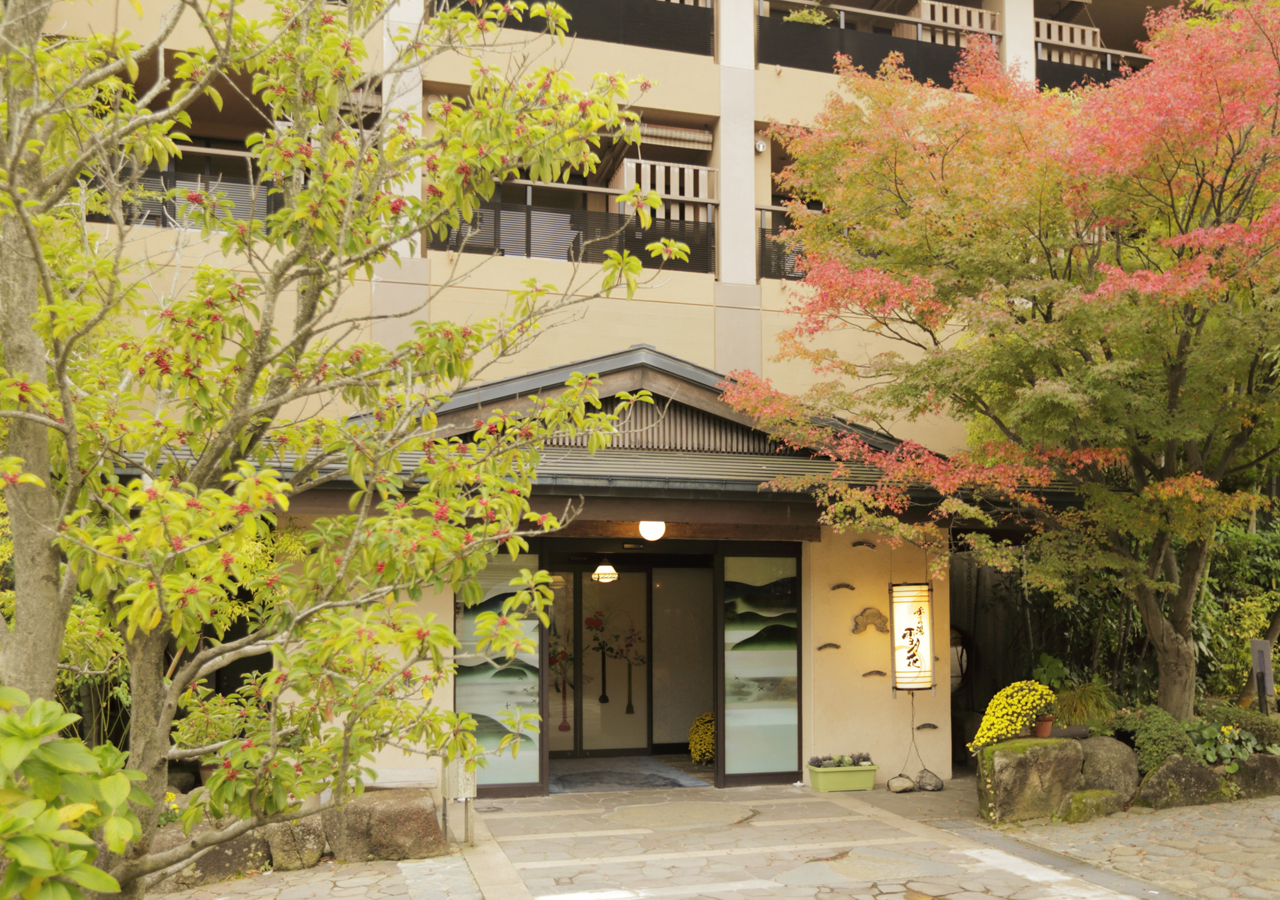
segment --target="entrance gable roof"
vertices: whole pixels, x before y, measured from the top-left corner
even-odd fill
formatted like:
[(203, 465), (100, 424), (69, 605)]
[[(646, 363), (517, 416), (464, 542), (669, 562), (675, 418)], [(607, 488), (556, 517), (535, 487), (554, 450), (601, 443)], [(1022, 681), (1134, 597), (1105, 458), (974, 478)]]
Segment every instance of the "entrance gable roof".
[[(739, 433), (738, 444), (742, 443), (743, 431), (754, 432), (754, 444), (769, 440), (750, 417), (733, 409), (723, 401), (721, 384), (727, 380), (727, 376), (662, 352), (649, 345), (637, 344), (626, 350), (561, 365), (473, 387), (459, 393), (439, 410), (439, 426), (448, 434), (459, 434), (473, 429), (475, 420), (498, 408), (514, 412), (529, 404), (523, 398), (554, 396), (563, 391), (566, 380), (575, 372), (598, 375), (600, 379), (599, 395), (604, 401), (622, 392), (650, 391), (656, 398), (674, 401), (670, 413), (712, 424), (718, 419), (722, 430)], [(899, 442), (891, 436), (862, 427), (841, 422), (836, 424), (856, 433), (869, 443), (882, 449), (892, 448)], [(703, 452), (711, 448), (690, 446), (690, 452)], [(778, 452), (775, 445), (768, 452)]]

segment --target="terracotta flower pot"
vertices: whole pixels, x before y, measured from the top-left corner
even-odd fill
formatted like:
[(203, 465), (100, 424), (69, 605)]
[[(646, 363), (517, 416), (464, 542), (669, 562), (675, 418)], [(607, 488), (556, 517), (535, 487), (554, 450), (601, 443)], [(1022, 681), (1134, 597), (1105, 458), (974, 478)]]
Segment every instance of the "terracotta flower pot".
[(1049, 738), (1054, 720), (1054, 716), (1037, 717), (1033, 729), (1034, 736), (1038, 738)]

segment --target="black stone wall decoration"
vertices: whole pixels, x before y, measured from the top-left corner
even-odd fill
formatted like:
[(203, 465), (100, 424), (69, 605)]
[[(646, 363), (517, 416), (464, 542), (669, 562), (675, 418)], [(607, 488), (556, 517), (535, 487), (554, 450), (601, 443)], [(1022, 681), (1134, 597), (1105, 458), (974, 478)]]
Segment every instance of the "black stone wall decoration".
[(878, 631), (885, 634), (889, 634), (888, 619), (884, 614), (874, 607), (867, 607), (854, 618), (853, 634), (859, 634), (873, 627)]
[(820, 651), (828, 649), (840, 649), (841, 645), (840, 644), (828, 642), (818, 647), (817, 650)]
[(870, 670), (872, 671), (865, 672), (862, 677), (871, 677), (875, 676), (880, 677), (886, 677), (886, 672), (879, 670)]
[(856, 548), (864, 547), (872, 549), (876, 549), (876, 544), (870, 541), (861, 540), (852, 542), (851, 547)]
[(832, 585), (831, 590), (844, 590), (855, 591), (856, 589), (854, 586), (846, 582), (843, 582)]
[(935, 723), (922, 723), (916, 727), (916, 730), (936, 730), (938, 727)]

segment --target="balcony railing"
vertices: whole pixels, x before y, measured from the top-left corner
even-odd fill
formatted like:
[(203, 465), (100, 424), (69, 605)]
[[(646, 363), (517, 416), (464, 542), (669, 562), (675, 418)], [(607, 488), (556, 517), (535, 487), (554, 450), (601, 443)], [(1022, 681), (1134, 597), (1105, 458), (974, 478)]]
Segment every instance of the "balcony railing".
[[(714, 55), (714, 11), (710, 6), (710, 0), (701, 0), (696, 4), (658, 0), (559, 0), (570, 15), (569, 32), (579, 38), (708, 56)], [(541, 31), (545, 25), (545, 19), (526, 17), (523, 23), (511, 21), (506, 26), (518, 30)]]
[(1105, 48), (1099, 28), (1036, 18), (1035, 23), (1036, 51), (1036, 76), (1041, 86), (1068, 90), (1077, 85), (1093, 82), (1101, 84), (1121, 76), (1123, 66), (1139, 69), (1149, 58), (1137, 53), (1121, 53)]
[(961, 47), (934, 44), (888, 35), (783, 21), (779, 19), (760, 17), (758, 21), (758, 56), (760, 64), (777, 65), (830, 73), (834, 68), (834, 56), (839, 53), (849, 56), (853, 64), (873, 73), (892, 52), (901, 52), (905, 66), (917, 81), (931, 81), (945, 87), (952, 85), (951, 74), (960, 57)]
[(668, 270), (710, 273), (715, 271), (715, 226), (709, 222), (654, 219), (649, 229), (642, 228), (636, 220), (614, 213), (502, 203), (486, 203), (479, 208), (471, 221), (450, 229), (446, 237), (427, 236), (430, 249), (519, 257), (599, 263), (604, 261), (606, 250), (627, 251), (640, 258), (645, 267), (656, 268), (663, 262), (652, 257), (644, 247), (663, 238), (670, 238), (689, 245), (689, 262), (669, 261), (664, 265)]
[(814, 8), (833, 19), (830, 26), (804, 24), (761, 15), (758, 21), (758, 62), (828, 72), (834, 68), (834, 57), (838, 52), (850, 57), (854, 65), (874, 73), (890, 53), (902, 53), (904, 64), (916, 79), (950, 87), (951, 74), (965, 45), (975, 36), (997, 41), (1001, 35), (999, 13), (931, 0), (919, 1), (908, 16), (836, 4), (818, 5), (810, 0), (781, 0), (772, 4), (772, 11)]
[[(222, 220), (233, 219), (263, 218), (283, 207), (283, 197), (270, 193), (271, 184), (250, 177), (249, 153), (198, 147), (183, 147), (181, 159), (173, 158), (165, 170), (150, 169), (141, 176), (138, 186), (144, 195), (126, 207), (129, 223), (166, 227), (193, 227), (202, 217), (184, 197), (191, 192), (206, 194), (221, 193), (222, 204), (215, 211), (215, 217)], [(163, 195), (176, 189), (177, 197), (167, 200)], [(109, 221), (106, 216), (92, 215), (92, 221)]]
[(804, 277), (804, 271), (798, 267), (798, 260), (801, 250), (791, 248), (777, 239), (782, 231), (790, 227), (786, 221), (782, 207), (759, 207), (757, 211), (759, 218), (757, 258), (757, 274), (759, 279), (775, 279), (798, 280)]

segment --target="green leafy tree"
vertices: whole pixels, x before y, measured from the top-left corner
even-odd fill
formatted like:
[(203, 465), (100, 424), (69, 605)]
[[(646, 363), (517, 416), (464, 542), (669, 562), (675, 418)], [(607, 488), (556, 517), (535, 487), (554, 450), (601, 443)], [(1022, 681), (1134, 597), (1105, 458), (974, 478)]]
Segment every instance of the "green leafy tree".
[[(1131, 76), (1069, 94), (1041, 90), (1006, 76), (988, 43), (973, 42), (957, 71), (956, 97), (916, 83), (892, 62), (876, 78), (850, 68), (815, 126), (776, 129), (794, 162), (782, 175), (782, 186), (802, 200), (822, 200), (822, 213), (793, 209), (808, 271), (781, 354), (810, 362), (825, 380), (802, 397), (786, 397), (765, 380), (743, 373), (728, 399), (794, 446), (814, 448), (838, 462), (831, 477), (785, 480), (778, 487), (815, 491), (836, 527), (879, 530), (920, 542), (945, 559), (956, 531), (984, 561), (1022, 570), (1027, 586), (1072, 604), (1077, 591), (1118, 584), (1134, 602), (1158, 661), (1158, 705), (1181, 720), (1192, 716), (1196, 681), (1195, 607), (1216, 531), (1255, 508), (1280, 452), (1279, 283), (1280, 165), (1273, 150), (1280, 133), (1280, 7), (1270, 0), (1241, 0), (1198, 16), (1176, 7), (1150, 17), (1152, 63)], [(944, 458), (912, 443), (884, 452), (829, 424), (835, 415), (887, 427), (924, 416), (945, 416), (968, 425), (969, 450)], [(922, 493), (933, 496), (931, 517), (905, 515)], [(993, 537), (1006, 528), (1028, 535), (1018, 548)], [(881, 472), (875, 485), (847, 477), (855, 467)]]
[[(604, 74), (577, 88), (559, 65), (535, 66), (521, 53), (488, 54), (496, 42), (521, 42), (501, 29), (507, 17), (539, 16), (560, 36), (568, 16), (553, 4), (434, 5), (409, 20), (381, 0), (269, 0), (252, 19), (230, 0), (177, 2), (162, 11), (159, 31), (140, 41), (125, 32), (55, 37), (48, 0), (8, 0), (0, 24), (4, 105), (0, 107), (0, 419), (8, 429), (0, 475), (13, 524), (13, 609), (0, 627), (0, 681), (34, 698), (22, 719), (57, 731), (73, 721), (51, 711), (68, 645), (83, 639), (78, 623), (114, 629), (128, 675), (128, 759), (95, 749), (104, 780), (99, 866), (131, 898), (216, 845), (267, 823), (297, 819), (306, 800), (339, 805), (361, 790), (373, 753), (386, 746), (483, 764), (471, 717), (431, 704), (432, 693), (452, 676), (457, 642), (448, 625), (414, 612), (413, 600), (446, 589), (466, 603), (480, 598), (476, 577), (496, 552), (520, 553), (528, 536), (558, 527), (555, 517), (531, 515), (528, 498), (544, 440), (552, 433), (585, 434), (592, 450), (608, 443), (617, 416), (598, 412), (597, 378), (578, 374), (560, 394), (476, 422), (473, 432), (447, 437), (436, 427), (439, 408), (502, 357), (521, 350), (567, 310), (605, 292), (642, 288), (641, 259), (610, 251), (603, 266), (572, 265), (561, 287), (530, 280), (513, 293), (504, 314), (465, 326), (428, 318), (428, 305), (469, 273), (459, 260), (404, 316), (404, 343), (390, 348), (365, 339), (379, 313), (352, 301), (376, 264), (470, 216), (501, 180), (524, 170), (546, 180), (594, 168), (602, 135), (630, 141), (639, 133), (626, 77)], [(251, 203), (236, 205), (217, 187), (155, 195), (143, 180), (148, 168), (180, 155), (192, 103), (238, 90), (262, 117), (245, 162)], [(253, 715), (230, 725), (211, 711), (204, 743), (174, 746), (173, 725), (181, 707), (199, 717), (199, 687), (232, 661), (267, 653), (274, 667), (251, 684)], [(526, 645), (522, 620), (543, 618), (551, 596), (546, 573), (525, 572), (503, 611), (478, 617), (482, 651), (505, 659)], [(183, 813), (187, 827), (206, 817), (214, 826), (163, 852), (152, 845), (171, 761), (196, 759), (219, 767)], [(449, 52), (472, 60), (470, 95), (436, 102), (425, 112), (396, 106), (397, 92), (431, 58)], [(355, 484), (349, 514), (324, 518), (294, 536), (296, 552), (279, 552), (291, 498), (342, 478)], [(24, 896), (55, 900), (90, 860), (66, 854)], [(138, 64), (156, 57), (181, 25), (202, 36), (150, 83)], [(13, 840), (62, 841), (34, 808), (11, 821)], [(188, 227), (160, 230), (142, 213), (163, 201)], [(648, 248), (660, 259), (684, 258), (688, 248), (665, 240)], [(536, 716), (512, 715), (511, 753)], [(136, 775), (123, 810), (117, 773), (126, 766)], [(658, 198), (629, 195), (643, 225)], [(227, 636), (232, 617), (248, 622), (245, 637)], [(57, 797), (20, 779), (14, 789)], [(387, 34), (393, 50), (369, 52)]]

